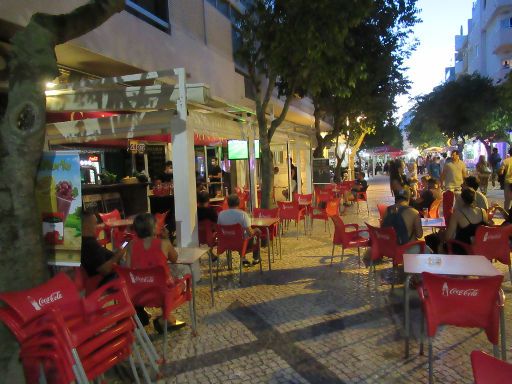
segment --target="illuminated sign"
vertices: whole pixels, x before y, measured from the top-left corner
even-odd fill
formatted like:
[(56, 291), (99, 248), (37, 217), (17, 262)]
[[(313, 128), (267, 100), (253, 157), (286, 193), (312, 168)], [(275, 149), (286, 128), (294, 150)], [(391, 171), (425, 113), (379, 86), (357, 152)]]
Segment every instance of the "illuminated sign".
[(99, 160), (99, 156), (97, 155), (92, 155), (88, 157), (88, 161), (94, 162), (98, 162)]
[(128, 145), (128, 151), (132, 153), (136, 153), (141, 154), (145, 153), (146, 148), (146, 144), (145, 143), (134, 140), (129, 140)]

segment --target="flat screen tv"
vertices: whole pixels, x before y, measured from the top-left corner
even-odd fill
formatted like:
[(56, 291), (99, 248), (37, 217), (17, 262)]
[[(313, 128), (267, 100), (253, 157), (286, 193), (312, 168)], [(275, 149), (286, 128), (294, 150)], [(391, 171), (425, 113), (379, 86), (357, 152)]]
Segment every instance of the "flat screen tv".
[(228, 159), (231, 160), (241, 160), (248, 159), (248, 148), (247, 141), (243, 140), (228, 140)]
[[(228, 140), (228, 160), (245, 160), (249, 158), (248, 145), (246, 140)], [(255, 158), (260, 158), (260, 153), (259, 140), (254, 140)]]

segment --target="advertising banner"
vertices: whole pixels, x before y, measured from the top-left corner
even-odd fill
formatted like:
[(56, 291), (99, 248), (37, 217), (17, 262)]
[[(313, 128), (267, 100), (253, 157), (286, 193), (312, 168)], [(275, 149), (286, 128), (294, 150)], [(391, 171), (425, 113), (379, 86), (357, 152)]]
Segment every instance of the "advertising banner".
[(41, 160), (36, 181), (36, 196), (39, 213), (42, 220), (42, 228), (43, 240), (48, 251), (48, 262), (55, 265), (73, 265), (80, 261), (81, 239), (81, 208), (82, 204), (81, 193), (80, 161), (78, 152), (70, 151), (57, 151), (55, 152), (45, 152)]

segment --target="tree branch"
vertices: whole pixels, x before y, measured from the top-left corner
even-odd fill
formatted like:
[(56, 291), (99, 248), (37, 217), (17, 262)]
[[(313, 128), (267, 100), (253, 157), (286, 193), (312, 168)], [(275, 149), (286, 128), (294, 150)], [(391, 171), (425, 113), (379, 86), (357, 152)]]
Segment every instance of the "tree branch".
[(269, 72), (269, 82), (268, 82), (266, 91), (262, 101), (262, 107), (265, 112), (270, 100), (277, 78), (277, 76), (272, 74), (272, 72)]
[(46, 29), (55, 36), (55, 45), (60, 44), (86, 34), (109, 19), (114, 14), (124, 10), (125, 0), (93, 0), (77, 8), (68, 14), (54, 15), (43, 13), (38, 13), (32, 16), (32, 20)]
[(270, 128), (268, 134), (269, 140), (270, 142), (272, 138), (279, 125), (283, 122), (285, 118), (289, 108), (291, 102), (293, 98), (293, 94), (291, 91), (287, 96), (281, 112), (279, 117), (271, 122)]

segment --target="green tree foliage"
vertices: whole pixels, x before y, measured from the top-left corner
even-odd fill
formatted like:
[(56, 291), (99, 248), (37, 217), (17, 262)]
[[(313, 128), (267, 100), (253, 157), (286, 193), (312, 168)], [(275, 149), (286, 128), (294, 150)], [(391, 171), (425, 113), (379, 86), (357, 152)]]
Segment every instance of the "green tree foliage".
[(361, 24), (351, 29), (346, 50), (343, 54), (350, 56), (352, 61), (357, 63), (365, 73), (354, 81), (332, 83), (327, 82), (323, 85), (322, 92), (314, 94), (315, 109), (323, 112), (316, 112), (314, 117), (320, 117), (324, 113), (334, 115), (333, 130), (323, 138), (320, 135), (319, 123), (315, 125), (318, 145), (314, 155), (320, 157), (326, 145), (347, 129), (345, 122), (347, 117), (351, 123), (359, 116), (365, 116), (364, 124), (349, 124), (350, 135), (356, 142), (360, 136), (379, 131), (385, 136), (392, 136), (396, 144), (401, 143), (393, 115), (396, 110), (394, 102), (396, 96), (405, 93), (409, 88), (409, 82), (404, 76), (404, 61), (416, 47), (416, 43), (407, 38), (412, 28), (419, 20), (417, 16), (416, 0), (403, 1), (391, 0), (378, 0), (373, 2), (368, 15)]
[[(290, 104), (294, 98), (302, 96), (306, 90), (315, 89), (318, 83), (315, 81), (317, 73), (332, 73), (332, 68), (326, 64), (335, 65), (338, 58), (338, 51), (344, 51), (350, 28), (357, 26), (370, 8), (371, 0), (319, 0), (315, 1), (305, 0), (255, 0), (238, 22), (236, 27), (240, 30), (241, 44), (236, 54), (247, 70), (256, 99), (255, 105), (261, 151), (262, 191), (262, 207), (269, 207), (273, 180), (273, 166), (270, 144), (275, 131), (284, 120)], [(268, 107), (275, 87), (283, 102), (283, 106), (279, 116), (270, 122), (267, 113), (271, 112)]]
[(495, 86), (491, 79), (478, 74), (462, 75), (457, 80), (445, 83), (437, 87), (429, 94), (418, 97), (412, 111), (414, 116), (407, 128), (409, 141), (415, 145), (435, 145), (442, 141), (446, 143), (447, 138), (455, 138), (464, 141), (473, 138), (479, 140), (485, 145), (490, 155), (490, 142), (504, 140), (506, 129), (510, 123), (510, 102), (512, 98), (510, 79), (502, 85)]

